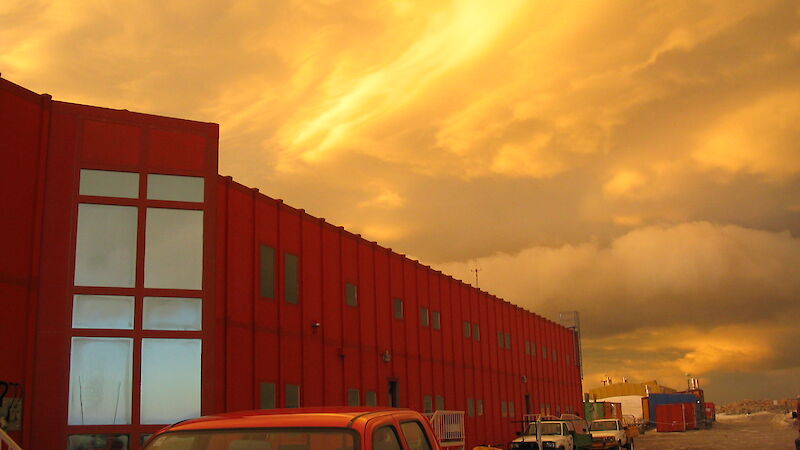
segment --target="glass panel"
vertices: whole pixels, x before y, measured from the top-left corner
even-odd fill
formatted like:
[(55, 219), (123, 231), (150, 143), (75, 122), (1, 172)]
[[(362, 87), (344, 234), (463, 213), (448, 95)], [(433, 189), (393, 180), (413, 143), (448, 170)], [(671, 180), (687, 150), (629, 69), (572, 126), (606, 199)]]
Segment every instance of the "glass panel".
[(426, 308), (422, 307), (421, 309), (420, 307), (420, 319), (421, 325), (426, 327), (429, 326), (429, 312), (428, 308)]
[(541, 347), (542, 351), (541, 351), (543, 358), (543, 359), (547, 359), (547, 348), (544, 346)]
[(196, 331), (202, 329), (202, 300), (198, 298), (149, 297), (144, 297), (143, 314), (143, 328), (149, 330), (185, 330)]
[(300, 405), (300, 388), (298, 385), (288, 384), (286, 386), (286, 408), (298, 408)]
[(536, 346), (535, 342), (531, 342), (531, 355), (535, 356), (536, 354)]
[(260, 247), (260, 296), (267, 298), (274, 298), (275, 271), (274, 256), (274, 250), (272, 247), (262, 244)]
[(482, 399), (478, 399), (477, 402), (477, 415), (479, 416), (483, 416), (484, 412), (483, 405), (483, 401)]
[(467, 410), (468, 416), (470, 416), (471, 417), (475, 415), (474, 402), (473, 398), (468, 398), (467, 401)]
[(432, 314), (433, 328), (437, 330), (441, 330), (441, 324), (440, 317), (441, 315), (439, 311), (433, 311)]
[(433, 411), (433, 406), (432, 397), (430, 396), (424, 396), (423, 399), (423, 412), (428, 413), (432, 413)]
[(393, 298), (393, 305), (394, 317), (397, 319), (403, 319), (404, 315), (403, 306), (403, 301), (400, 299), (395, 298), (394, 300)]
[(348, 389), (348, 406), (360, 406), (360, 391), (357, 389)]
[(402, 450), (398, 437), (393, 427), (387, 425), (379, 428), (373, 432), (372, 441), (373, 439), (372, 446), (373, 450)]
[(139, 174), (137, 173), (82, 169), (80, 172), (80, 184), (79, 191), (80, 195), (99, 196), (123, 198), (139, 198)]
[(148, 174), (147, 198), (154, 200), (164, 200), (194, 202), (204, 202), (204, 178), (198, 177), (153, 174)]
[(350, 306), (358, 306), (357, 293), (357, 285), (350, 283), (346, 283), (346, 304)]
[(289, 303), (298, 304), (299, 296), (299, 287), (298, 268), (299, 264), (298, 260), (298, 256), (290, 253), (285, 253), (285, 300)]
[(377, 396), (375, 391), (366, 391), (365, 396), (365, 405), (368, 406), (377, 406)]
[(154, 208), (147, 208), (145, 261), (145, 288), (202, 289), (203, 240), (203, 211)]
[(401, 424), (401, 428), (407, 442), (409, 450), (431, 450), (431, 447), (424, 432), (420, 423), (415, 421), (410, 422), (405, 422)]
[(474, 340), (479, 341), (480, 341), (480, 328), (478, 324), (476, 323), (474, 324), (473, 325), (473, 336)]
[[(167, 432), (159, 435), (148, 445), (147, 450), (331, 450), (355, 450), (359, 448), (358, 433), (352, 430), (331, 427), (325, 428), (300, 427), (284, 428), (258, 428), (250, 423), (239, 429), (195, 430), (186, 430), (175, 432)], [(389, 450), (375, 447), (375, 450)], [(392, 450), (402, 450), (398, 447)]]
[(128, 329), (133, 329), (134, 301), (133, 296), (108, 296), (86, 295), (74, 295), (72, 322), (72, 328)]
[(507, 417), (507, 404), (505, 401), (501, 401), (501, 413), (502, 417)]
[(165, 424), (200, 415), (201, 373), (201, 341), (197, 339), (142, 339), (141, 372), (141, 424)]
[(503, 332), (498, 330), (497, 335), (498, 346), (501, 348), (504, 346), (504, 341)]
[(515, 405), (513, 401), (510, 401), (508, 405), (509, 413), (509, 417), (512, 417), (512, 419), (515, 415)]
[(260, 409), (274, 409), (276, 406), (276, 398), (275, 384), (270, 382), (260, 382)]
[(129, 447), (129, 435), (95, 434), (83, 434), (81, 435), (70, 435), (68, 438), (68, 450), (104, 450), (108, 449), (121, 450), (127, 450)]
[(435, 397), (436, 403), (436, 409), (439, 410), (445, 410), (445, 404), (444, 397), (442, 396), (437, 396)]
[(137, 209), (133, 207), (89, 204), (79, 204), (75, 272), (74, 283), (79, 286), (134, 287), (135, 277), (137, 225)]
[(471, 327), (470, 322), (466, 321), (464, 321), (463, 324), (463, 329), (464, 335), (467, 339), (468, 338), (471, 336)]
[(530, 343), (529, 341), (525, 341), (525, 354), (530, 355)]
[(511, 347), (511, 337), (510, 333), (505, 333), (505, 347), (506, 349), (510, 349)]
[(94, 425), (131, 424), (132, 346), (132, 338), (107, 338), (73, 337), (71, 350), (68, 425)]
[(557, 353), (556, 349), (553, 348), (552, 351), (552, 357), (553, 361), (557, 361)]

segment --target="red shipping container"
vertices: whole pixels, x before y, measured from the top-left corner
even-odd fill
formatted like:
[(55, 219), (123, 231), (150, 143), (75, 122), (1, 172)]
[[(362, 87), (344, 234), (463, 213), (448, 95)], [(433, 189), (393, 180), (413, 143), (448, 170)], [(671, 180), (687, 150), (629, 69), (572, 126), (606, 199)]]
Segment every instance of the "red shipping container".
[(686, 431), (686, 420), (684, 404), (674, 403), (676, 404), (666, 404), (656, 406), (656, 428), (657, 432), (663, 432)]
[(685, 422), (685, 426), (687, 430), (697, 429), (696, 410), (696, 405), (692, 403), (683, 403)]

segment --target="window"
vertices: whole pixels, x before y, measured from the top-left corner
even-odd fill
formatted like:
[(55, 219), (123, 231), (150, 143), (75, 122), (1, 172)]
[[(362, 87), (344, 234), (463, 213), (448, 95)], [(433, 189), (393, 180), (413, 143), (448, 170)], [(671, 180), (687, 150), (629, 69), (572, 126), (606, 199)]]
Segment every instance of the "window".
[(475, 414), (475, 407), (473, 398), (467, 398), (467, 413), (469, 417), (473, 417)]
[(433, 409), (433, 404), (431, 395), (427, 395), (423, 397), (423, 412), (426, 413), (430, 413), (434, 412)]
[(366, 391), (365, 396), (365, 405), (368, 406), (377, 406), (377, 399), (376, 392), (374, 391)]
[(480, 329), (479, 324), (475, 323), (474, 323), (472, 329), (473, 327), (473, 339), (476, 341), (480, 341)]
[(195, 202), (204, 202), (204, 180), (202, 177), (180, 176), (174, 175), (148, 174), (147, 199), (157, 200)]
[(470, 322), (464, 320), (463, 325), (464, 337), (469, 338), (471, 337), (471, 327)]
[(505, 347), (504, 346), (504, 336), (502, 331), (498, 331), (497, 334), (497, 338), (498, 346), (501, 348)]
[(530, 355), (530, 343), (529, 341), (525, 341), (525, 353), (526, 355)]
[(345, 288), (345, 292), (346, 304), (349, 306), (358, 306), (357, 291), (357, 285), (350, 283), (346, 283)]
[(557, 352), (555, 348), (553, 348), (551, 349), (552, 353), (552, 359), (553, 361), (557, 361)]
[(431, 450), (431, 446), (427, 439), (427, 437), (420, 423), (416, 421), (407, 422), (401, 423), (401, 428), (407, 442), (409, 450)]
[(273, 247), (262, 244), (259, 247), (260, 261), (259, 270), (260, 292), (260, 296), (264, 298), (275, 299), (275, 252)]
[(299, 385), (287, 384), (286, 389), (285, 408), (296, 408), (300, 407), (300, 389)]
[(435, 398), (436, 402), (436, 409), (439, 410), (445, 410), (445, 401), (443, 396), (438, 396), (438, 394)]
[(272, 409), (276, 408), (276, 396), (275, 383), (267, 382), (260, 382), (260, 409)]
[(440, 313), (439, 311), (434, 311), (432, 312), (432, 316), (433, 328), (436, 330), (440, 330), (441, 328)]
[(514, 418), (515, 416), (515, 403), (512, 401), (508, 402), (509, 416), (510, 417)]
[(79, 195), (125, 198), (139, 198), (139, 174), (137, 173), (82, 169), (80, 172), (80, 180)]
[(571, 358), (569, 354), (567, 354), (566, 357), (566, 364), (569, 365), (571, 361)]
[(200, 415), (201, 366), (201, 341), (197, 339), (162, 339), (144, 338), (142, 342), (140, 423), (145, 424), (164, 424)]
[(297, 304), (299, 300), (299, 280), (298, 271), (299, 267), (298, 256), (290, 253), (285, 253), (285, 275), (284, 279), (285, 285), (285, 299), (287, 303)]
[(510, 349), (511, 347), (511, 337), (510, 333), (505, 333), (505, 347), (506, 349)]
[(478, 399), (477, 402), (477, 415), (479, 416), (483, 416), (484, 414), (483, 401), (482, 399)]
[(106, 425), (131, 424), (132, 373), (133, 339), (128, 338), (84, 337), (73, 337), (71, 341), (72, 347), (71, 351), (68, 420), (68, 425)]
[(375, 430), (372, 437), (373, 445), (372, 444), (373, 450), (402, 450), (396, 431), (393, 426), (386, 425)]
[(74, 295), (73, 306), (72, 328), (117, 329), (133, 330), (134, 306), (134, 297), (129, 296)]
[(202, 300), (198, 298), (147, 297), (143, 298), (143, 329), (150, 330), (165, 330), (198, 331), (202, 329)]
[(393, 310), (394, 318), (399, 319), (404, 319), (403, 300), (394, 297), (393, 302)]
[(122, 287), (134, 287), (135, 279), (138, 215), (137, 208), (124, 206), (88, 204), (80, 204), (78, 210), (77, 240), (74, 285), (79, 286)]
[(348, 389), (348, 406), (360, 406), (360, 391), (357, 389)]
[(547, 348), (544, 346), (542, 346), (542, 353), (543, 359), (547, 359)]
[(508, 414), (507, 403), (506, 401), (501, 401), (501, 416), (503, 417), (507, 417)]
[(145, 269), (144, 280), (146, 288), (187, 289), (198, 290), (202, 288), (203, 222), (203, 211), (159, 208), (147, 208), (145, 248)]
[(531, 355), (534, 356), (536, 355), (536, 346), (535, 342), (531, 342)]
[(428, 308), (422, 307), (420, 309), (420, 322), (421, 326), (426, 327), (430, 326), (429, 325), (429, 312)]

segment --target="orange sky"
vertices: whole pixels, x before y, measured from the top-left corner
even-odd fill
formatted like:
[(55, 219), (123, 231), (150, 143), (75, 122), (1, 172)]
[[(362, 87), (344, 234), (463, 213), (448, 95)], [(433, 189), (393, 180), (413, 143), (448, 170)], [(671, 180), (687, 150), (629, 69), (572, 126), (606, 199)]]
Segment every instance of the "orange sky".
[(555, 2), (526, 0), (384, 1), (297, 0), (216, 2), (203, 0), (11, 1), (0, 2), (0, 72), (11, 81), (62, 100), (221, 123), (220, 171), (242, 182), (468, 281), (476, 258), (482, 270), (480, 287), (554, 319), (559, 311), (579, 310), (583, 318), (587, 389), (606, 375), (682, 387), (687, 372), (699, 377), (712, 401), (800, 395), (800, 78), (800, 5), (796, 1), (736, 0), (593, 1)]

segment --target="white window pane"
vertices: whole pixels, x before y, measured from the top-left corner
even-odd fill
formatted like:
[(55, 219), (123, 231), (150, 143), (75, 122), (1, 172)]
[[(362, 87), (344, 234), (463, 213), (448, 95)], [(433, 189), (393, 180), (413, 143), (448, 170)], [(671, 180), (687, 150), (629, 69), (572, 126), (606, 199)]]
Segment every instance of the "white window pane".
[(200, 177), (151, 174), (148, 175), (147, 198), (155, 200), (188, 201), (187, 202), (204, 202), (204, 179)]
[(75, 286), (134, 287), (135, 278), (137, 222), (137, 209), (133, 207), (89, 204), (79, 204), (76, 253)]
[(77, 328), (127, 329), (133, 329), (134, 303), (134, 298), (130, 296), (75, 295), (73, 304), (72, 327)]
[(142, 339), (141, 381), (141, 424), (166, 424), (200, 415), (201, 375), (201, 341), (197, 339)]
[(150, 330), (202, 330), (202, 300), (198, 298), (145, 297), (143, 311), (143, 328)]
[(145, 253), (145, 287), (151, 288), (202, 289), (203, 222), (203, 211), (154, 208), (148, 208), (147, 213)]
[(80, 186), (79, 191), (81, 195), (102, 196), (124, 198), (138, 198), (139, 190), (139, 174), (137, 173), (96, 170), (82, 169), (80, 173)]
[(132, 350), (132, 338), (109, 338), (73, 337), (71, 351), (68, 425), (90, 425), (131, 424)]

